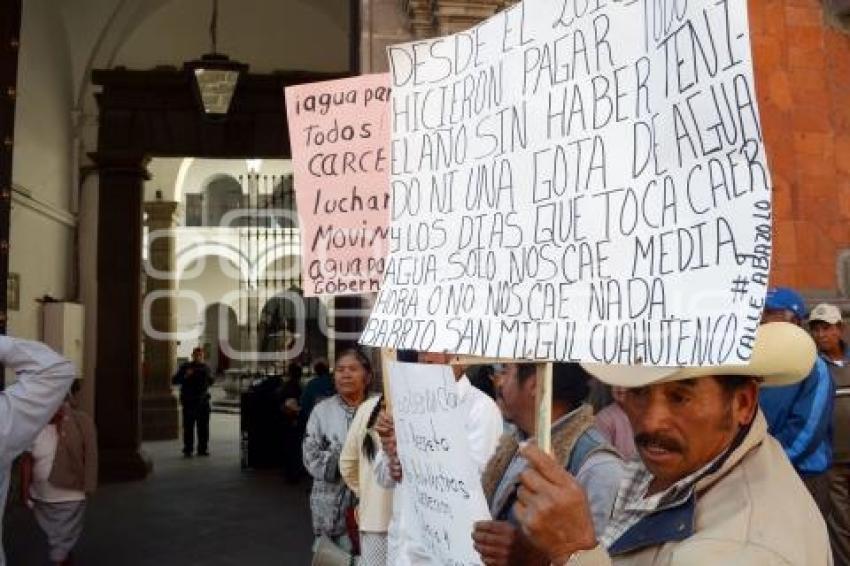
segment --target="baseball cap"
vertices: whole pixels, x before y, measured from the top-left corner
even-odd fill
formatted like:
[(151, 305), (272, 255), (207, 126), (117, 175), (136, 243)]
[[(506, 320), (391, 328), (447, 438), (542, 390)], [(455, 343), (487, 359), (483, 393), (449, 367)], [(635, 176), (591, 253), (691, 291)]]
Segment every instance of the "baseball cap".
[(806, 319), (807, 313), (804, 299), (799, 293), (792, 289), (784, 287), (776, 287), (768, 290), (765, 303), (765, 309), (772, 310), (788, 310), (801, 320)]
[(809, 318), (809, 322), (821, 321), (830, 324), (839, 324), (842, 320), (841, 310), (835, 305), (825, 303), (821, 303), (814, 307), (811, 312)]

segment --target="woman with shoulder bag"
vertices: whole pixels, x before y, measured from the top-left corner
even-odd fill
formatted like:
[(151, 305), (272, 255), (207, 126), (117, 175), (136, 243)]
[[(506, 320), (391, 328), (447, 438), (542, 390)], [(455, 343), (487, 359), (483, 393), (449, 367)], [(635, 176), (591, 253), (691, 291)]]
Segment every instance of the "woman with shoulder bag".
[(309, 418), (303, 443), (303, 457), (305, 467), (313, 479), (310, 502), (314, 532), (316, 537), (315, 552), (323, 536), (348, 553), (355, 551), (356, 542), (348, 532), (346, 516), (355, 503), (355, 496), (342, 480), (339, 468), (340, 458), (350, 425), (358, 408), (366, 398), (372, 373), (370, 360), (359, 350), (350, 348), (338, 356), (334, 374), (334, 378), (337, 394), (316, 405)]

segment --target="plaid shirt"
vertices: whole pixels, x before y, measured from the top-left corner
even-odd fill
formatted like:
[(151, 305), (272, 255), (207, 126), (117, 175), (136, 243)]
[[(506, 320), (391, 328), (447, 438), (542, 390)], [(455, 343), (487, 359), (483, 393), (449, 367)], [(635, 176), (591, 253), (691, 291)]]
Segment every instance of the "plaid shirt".
[(622, 536), (642, 519), (656, 512), (677, 506), (685, 502), (692, 494), (698, 481), (713, 470), (719, 461), (723, 459), (728, 451), (724, 452), (700, 469), (680, 480), (665, 490), (649, 496), (646, 495), (653, 476), (640, 460), (628, 463), (625, 476), (620, 484), (611, 519), (600, 541), (605, 548), (609, 548)]

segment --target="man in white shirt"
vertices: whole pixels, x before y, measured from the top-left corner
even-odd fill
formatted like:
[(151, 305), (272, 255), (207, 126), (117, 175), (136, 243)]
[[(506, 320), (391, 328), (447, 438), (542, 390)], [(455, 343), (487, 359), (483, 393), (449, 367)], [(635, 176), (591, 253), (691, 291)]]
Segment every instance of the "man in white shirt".
[[(75, 376), (74, 365), (41, 343), (0, 336), (0, 364), (16, 372), (17, 381), (0, 394), (0, 509), (4, 509), (8, 490), (11, 463), (19, 454), (30, 447), (38, 433), (45, 427), (64, 399)], [(0, 543), (0, 566), (5, 566), (5, 557)], [(0, 541), (2, 536), (2, 523), (0, 523)]]
[[(504, 429), (502, 415), (496, 403), (487, 395), (472, 385), (464, 372), (465, 366), (452, 365), (457, 384), (458, 394), (466, 419), (465, 427), (471, 461), (479, 475), (483, 472), (499, 441)], [(400, 489), (395, 494), (393, 502), (393, 516), (389, 529), (390, 559), (387, 563), (396, 566), (416, 566), (434, 564), (434, 557), (428, 554), (420, 544), (416, 535), (408, 525), (415, 519), (406, 515), (411, 510), (404, 504)], [(376, 428), (381, 436), (384, 448), (376, 459), (376, 469), (379, 481), (386, 487), (394, 487), (395, 482), (403, 481), (403, 473), (395, 453), (394, 431), (391, 417), (383, 413)], [(448, 365), (452, 355), (441, 353), (419, 352), (418, 363)]]

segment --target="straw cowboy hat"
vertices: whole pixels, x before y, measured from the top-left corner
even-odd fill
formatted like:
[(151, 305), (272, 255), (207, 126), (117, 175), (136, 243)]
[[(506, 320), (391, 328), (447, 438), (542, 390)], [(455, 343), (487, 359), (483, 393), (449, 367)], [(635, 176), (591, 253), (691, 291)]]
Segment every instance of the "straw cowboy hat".
[(735, 365), (688, 367), (663, 367), (636, 365), (610, 365), (590, 363), (581, 364), (589, 373), (608, 385), (626, 387), (640, 387), (652, 384), (710, 376), (739, 375), (753, 376), (760, 379), (763, 386), (777, 386), (788, 385), (800, 381), (809, 374), (816, 360), (816, 346), (807, 332), (794, 324), (783, 322), (776, 322), (761, 325), (757, 331), (755, 345), (749, 365)]

